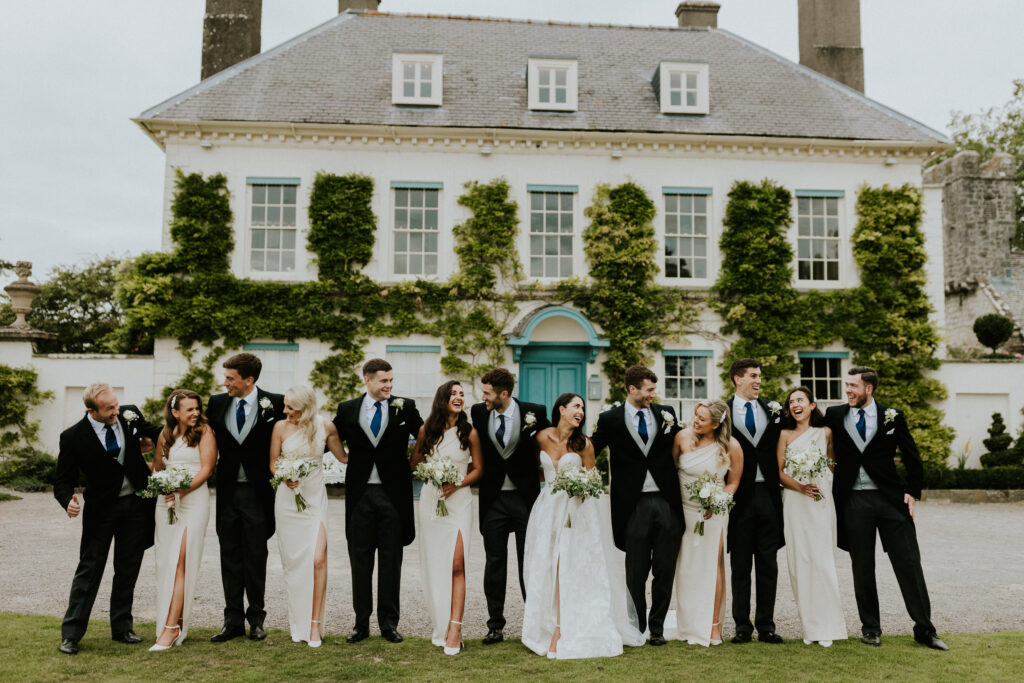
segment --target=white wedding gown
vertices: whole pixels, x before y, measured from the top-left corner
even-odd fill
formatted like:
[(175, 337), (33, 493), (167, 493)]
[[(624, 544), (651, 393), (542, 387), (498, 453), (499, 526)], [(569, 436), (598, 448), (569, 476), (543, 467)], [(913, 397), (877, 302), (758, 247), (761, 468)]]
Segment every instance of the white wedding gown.
[(677, 610), (677, 639), (709, 647), (713, 622), (724, 624), (726, 598), (724, 594), (719, 614), (714, 614), (714, 604), (720, 547), (724, 550), (727, 542), (728, 514), (712, 516), (704, 522), (704, 535), (694, 534), (694, 527), (703, 517), (702, 510), (684, 486), (695, 481), (707, 470), (724, 479), (731, 463), (719, 457), (719, 447), (717, 443), (681, 454), (678, 475), (682, 495), (685, 527), (677, 565), (675, 583)]
[[(553, 492), (545, 487), (533, 505), (528, 524), (524, 556), (524, 576), (526, 591), (522, 638), (523, 643), (537, 654), (547, 654), (556, 623), (560, 625), (560, 638), (557, 644), (557, 659), (569, 659), (618, 656), (623, 650), (623, 645), (638, 646), (644, 643), (643, 635), (638, 631), (635, 610), (625, 586), (624, 557), (612, 543), (610, 508), (607, 494), (598, 499), (570, 499), (564, 491)], [(546, 452), (540, 451), (540, 457), (546, 483), (554, 482), (556, 466)], [(577, 453), (567, 453), (558, 460), (557, 468), (580, 465), (582, 460)], [(560, 609), (560, 623), (555, 603), (556, 579)], [(571, 514), (571, 529), (565, 526)]]
[[(441, 517), (435, 515), (439, 491), (431, 484), (424, 482), (418, 503), (417, 518), (422, 589), (432, 621), (432, 643), (436, 646), (444, 646), (451, 610), (452, 582), (452, 566), (458, 535), (462, 534), (464, 566), (468, 566), (469, 542), (472, 535), (472, 491), (468, 488), (460, 488), (445, 500), (449, 515)], [(468, 449), (462, 449), (454, 427), (445, 432), (434, 449), (435, 456), (448, 456), (457, 467), (461, 477), (465, 477), (472, 459)]]
[[(156, 502), (154, 540), (154, 554), (156, 562), (156, 636), (160, 637), (169, 611), (183, 535), (185, 539), (185, 568), (184, 595), (179, 642), (183, 642), (187, 636), (192, 612), (196, 582), (201, 563), (210, 510), (210, 499), (208, 487), (205, 481), (200, 487), (178, 499), (175, 506), (178, 520), (173, 524), (168, 523), (167, 506), (164, 496), (159, 496)], [(198, 446), (187, 446), (182, 438), (178, 438), (171, 446), (164, 462), (164, 469), (174, 466), (185, 466), (194, 478), (201, 467), (201, 460)]]
[[(298, 430), (283, 441), (281, 448), (281, 458), (309, 461), (312, 466), (308, 474), (300, 480), (299, 486), (293, 490), (283, 483), (277, 487), (274, 505), (277, 538), (287, 590), (290, 633), (293, 642), (309, 642), (313, 609), (314, 561), (317, 538), (322, 528), (326, 538), (327, 510), (327, 497), (322, 470), (326, 432), (322, 420), (318, 421), (313, 443), (308, 442)], [(319, 631), (322, 637), (326, 630), (326, 589), (320, 603)], [(299, 513), (295, 500), (295, 493), (301, 493), (309, 507)]]
[[(812, 641), (830, 641), (846, 639), (847, 633), (844, 614), (841, 605), (834, 555), (837, 539), (836, 516), (832, 495), (832, 473), (827, 469), (815, 481), (823, 498), (819, 501), (790, 489), (783, 489), (783, 511), (787, 561), (791, 583), (804, 633), (804, 639)], [(827, 439), (823, 428), (811, 427), (789, 444), (787, 449), (797, 452), (816, 446), (823, 454), (827, 449)]]

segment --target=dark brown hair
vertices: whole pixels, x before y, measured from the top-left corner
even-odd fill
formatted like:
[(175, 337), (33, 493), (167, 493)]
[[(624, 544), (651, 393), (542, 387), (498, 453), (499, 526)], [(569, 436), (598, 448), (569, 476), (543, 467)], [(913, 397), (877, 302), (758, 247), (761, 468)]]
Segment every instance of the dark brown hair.
[(226, 369), (234, 369), (239, 375), (243, 379), (251, 377), (255, 381), (259, 379), (262, 367), (262, 362), (258, 357), (251, 353), (243, 352), (229, 357), (221, 366)]
[[(451, 380), (438, 387), (433, 400), (430, 412), (424, 424), (424, 438), (421, 452), (425, 456), (431, 453), (433, 449), (441, 439), (446, 429), (449, 412), (448, 404), (450, 399), (453, 387), (462, 385), (458, 380)], [(456, 432), (460, 445), (464, 449), (469, 449), (469, 436), (473, 428), (466, 415), (466, 410), (461, 410), (456, 421)]]
[(752, 358), (741, 358), (734, 360), (730, 366), (729, 375), (735, 385), (735, 378), (744, 376), (748, 368), (761, 368), (760, 362)]
[(481, 383), (491, 385), (495, 392), (507, 391), (511, 395), (515, 382), (514, 377), (510, 371), (504, 368), (493, 368), (484, 374), (481, 378)]
[[(791, 416), (789, 407), (791, 398), (794, 393), (800, 392), (804, 393), (810, 403), (817, 403), (812, 391), (807, 386), (799, 386), (790, 390), (787, 395), (783, 407), (783, 427), (786, 429), (795, 429), (796, 425), (796, 420)], [(815, 427), (820, 427), (825, 425), (825, 420), (821, 411), (816, 405), (810, 416), (810, 426)]]
[(573, 451), (579, 454), (586, 448), (587, 439), (583, 432), (583, 426), (586, 416), (585, 400), (577, 394), (569, 392), (570, 393), (564, 393), (558, 397), (553, 405), (551, 417), (551, 424), (557, 428), (561, 415), (559, 409), (566, 406), (575, 398), (579, 398), (584, 405), (584, 418), (579, 426), (575, 427), (571, 433), (567, 441), (567, 446)]
[(879, 382), (879, 377), (875, 369), (867, 366), (853, 366), (848, 372), (849, 375), (860, 375), (863, 382), (869, 385), (876, 390)]
[(386, 372), (392, 370), (392, 366), (386, 360), (378, 358), (368, 360), (363, 366), (362, 371), (364, 377), (375, 375), (377, 372), (382, 371)]
[(186, 445), (192, 447), (197, 446), (201, 439), (207, 419), (203, 411), (203, 405), (200, 396), (194, 391), (183, 389), (176, 389), (170, 395), (165, 405), (164, 412), (165, 425), (162, 430), (161, 435), (163, 439), (163, 452), (155, 455), (163, 461), (169, 454), (170, 448), (175, 441), (174, 432), (179, 423), (171, 411), (180, 409), (181, 401), (187, 399), (196, 399), (199, 410), (199, 418), (196, 425), (187, 427), (183, 435), (183, 439)]
[(643, 385), (643, 380), (649, 380), (656, 384), (658, 380), (657, 375), (649, 368), (642, 365), (633, 365), (625, 371), (624, 379), (627, 390), (631, 386), (639, 388)]

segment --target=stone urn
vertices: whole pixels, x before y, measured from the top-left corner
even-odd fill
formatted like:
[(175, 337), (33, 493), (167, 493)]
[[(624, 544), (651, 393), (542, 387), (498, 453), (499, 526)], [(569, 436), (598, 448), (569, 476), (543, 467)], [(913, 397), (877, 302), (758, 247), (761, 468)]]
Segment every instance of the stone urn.
[(14, 328), (31, 329), (25, 318), (26, 314), (30, 312), (32, 302), (42, 289), (28, 280), (32, 272), (32, 263), (27, 261), (18, 261), (15, 266), (15, 272), (19, 279), (4, 288), (4, 290), (10, 297), (13, 311), (16, 315), (16, 320), (9, 326)]

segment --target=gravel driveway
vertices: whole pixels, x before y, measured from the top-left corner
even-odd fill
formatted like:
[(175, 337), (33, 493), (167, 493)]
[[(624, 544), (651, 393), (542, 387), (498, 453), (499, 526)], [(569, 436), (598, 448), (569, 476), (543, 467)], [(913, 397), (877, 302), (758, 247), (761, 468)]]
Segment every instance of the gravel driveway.
[[(939, 633), (1024, 630), (1024, 504), (963, 504), (924, 502), (918, 504), (917, 525), (934, 618)], [(63, 616), (77, 558), (82, 521), (68, 519), (49, 493), (20, 493), (24, 500), (0, 503), (0, 611)], [(328, 633), (347, 633), (352, 626), (351, 587), (344, 535), (344, 502), (331, 497), (329, 519)], [(212, 513), (192, 612), (196, 627), (220, 627), (223, 608), (217, 539)], [(400, 631), (405, 635), (428, 637), (431, 631), (419, 582), (418, 542), (406, 548), (403, 567)], [(466, 638), (481, 638), (486, 632), (486, 607), (482, 589), (483, 559), (482, 538), (476, 534), (470, 539), (468, 569), (469, 586), (464, 631)], [(883, 632), (906, 635), (913, 628), (904, 608), (892, 570), (879, 544), (877, 566)], [(288, 629), (284, 585), (276, 538), (270, 538), (266, 603), (268, 628)], [(776, 619), (778, 632), (785, 638), (800, 638), (801, 633), (786, 568), (785, 552), (780, 552)], [(155, 622), (154, 558), (148, 550), (137, 587), (134, 614), (138, 622)], [(837, 551), (836, 558), (849, 633), (860, 634), (854, 599), (849, 558), (845, 552)], [(515, 583), (514, 549), (510, 543), (510, 561), (506, 637), (519, 637), (523, 608)], [(109, 561), (93, 612), (94, 619), (107, 620), (112, 569)], [(732, 622), (729, 618), (725, 634), (732, 635)]]

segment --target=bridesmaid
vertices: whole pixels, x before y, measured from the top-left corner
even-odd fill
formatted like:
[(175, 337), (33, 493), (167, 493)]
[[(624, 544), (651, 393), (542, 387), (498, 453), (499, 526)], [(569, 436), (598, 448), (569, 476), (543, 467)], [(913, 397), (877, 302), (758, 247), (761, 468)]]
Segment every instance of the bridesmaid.
[[(287, 480), (277, 490), (274, 505), (278, 544), (288, 592), (288, 608), (290, 631), (293, 642), (307, 642), (310, 647), (320, 647), (324, 630), (327, 574), (327, 498), (322, 468), (325, 445), (339, 462), (347, 463), (347, 457), (333, 424), (319, 416), (315, 395), (307, 386), (294, 386), (287, 391), (284, 398), (285, 419), (275, 423), (270, 443), (270, 469), (273, 474), (278, 458), (305, 460), (312, 464), (309, 474), (298, 481)], [(302, 495), (309, 507), (299, 512), (294, 497), (298, 493)]]
[[(677, 638), (691, 643), (706, 646), (722, 644), (721, 622), (724, 616), (725, 596), (724, 552), (729, 515), (711, 515), (710, 511), (702, 514), (699, 506), (684, 487), (709, 471), (724, 478), (724, 491), (736, 493), (743, 468), (742, 446), (731, 435), (732, 428), (727, 404), (720, 399), (696, 405), (692, 426), (679, 432), (674, 442), (673, 455), (677, 463), (684, 510), (685, 528), (676, 571)], [(694, 526), (703, 516), (704, 522), (704, 535), (693, 533)]]
[[(468, 487), (483, 476), (482, 452), (478, 435), (466, 416), (464, 391), (459, 381), (450, 381), (438, 387), (429, 415), (419, 432), (410, 463), (413, 469), (426, 457), (447, 456), (456, 464), (462, 477), (461, 484), (446, 484), (440, 492), (431, 483), (424, 483), (420, 496), (417, 518), (420, 549), (421, 583), (433, 624), (432, 643), (436, 646), (443, 646), (445, 655), (457, 655), (463, 647), (461, 628), (466, 596), (465, 549), (472, 534), (472, 494)], [(438, 497), (445, 499), (449, 515), (438, 518), (435, 513)]]
[(840, 602), (838, 582), (834, 559), (837, 538), (836, 517), (832, 496), (832, 466), (825, 470), (812, 482), (800, 483), (784, 472), (787, 451), (794, 453), (816, 448), (834, 462), (832, 436), (809, 388), (799, 387), (789, 392), (786, 402), (785, 428), (781, 431), (777, 449), (780, 478), (783, 487), (783, 522), (790, 579), (804, 633), (804, 644), (816, 642), (823, 647), (830, 647), (833, 640), (847, 638), (845, 619)]
[[(165, 425), (158, 438), (153, 464), (154, 472), (173, 466), (185, 466), (193, 477), (191, 487), (157, 500), (154, 537), (156, 566), (157, 640), (149, 651), (161, 651), (182, 643), (187, 636), (197, 576), (201, 562), (210, 510), (210, 500), (207, 482), (215, 463), (217, 451), (214, 434), (207, 424), (199, 395), (192, 391), (178, 389), (169, 396), (164, 412)], [(168, 523), (168, 507), (175, 507), (177, 519), (173, 525)]]

